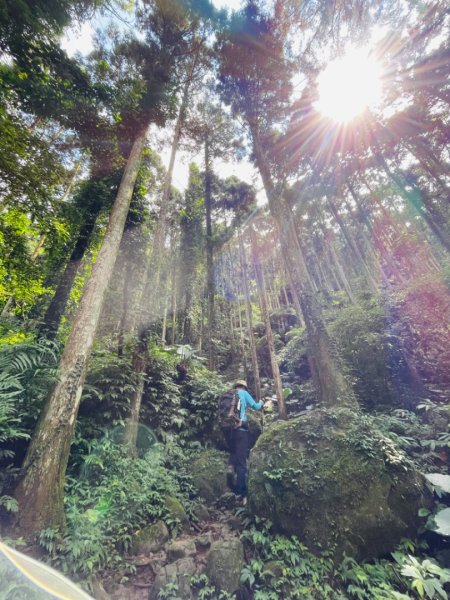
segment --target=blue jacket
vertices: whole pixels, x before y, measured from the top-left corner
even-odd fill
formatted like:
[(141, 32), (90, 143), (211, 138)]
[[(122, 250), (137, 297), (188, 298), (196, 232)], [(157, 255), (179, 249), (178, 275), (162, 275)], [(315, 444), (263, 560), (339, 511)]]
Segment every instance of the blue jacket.
[(247, 421), (247, 416), (246, 411), (248, 406), (255, 410), (260, 410), (264, 405), (263, 401), (257, 402), (253, 399), (251, 395), (244, 389), (237, 389), (240, 402), (240, 419), (243, 423)]

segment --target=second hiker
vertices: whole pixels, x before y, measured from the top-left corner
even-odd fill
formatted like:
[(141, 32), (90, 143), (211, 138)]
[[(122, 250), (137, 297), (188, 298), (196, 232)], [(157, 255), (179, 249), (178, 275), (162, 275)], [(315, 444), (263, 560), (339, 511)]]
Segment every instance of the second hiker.
[[(235, 381), (232, 391), (225, 395), (219, 408), (220, 417), (222, 425), (222, 430), (230, 452), (230, 456), (229, 465), (227, 473), (227, 481), (229, 485), (237, 495), (242, 496), (245, 500), (247, 492), (246, 480), (247, 470), (247, 460), (249, 452), (249, 437), (247, 411), (248, 406), (256, 411), (262, 409), (264, 405), (264, 401), (256, 402), (249, 393), (246, 381), (242, 380)], [(234, 475), (236, 475), (236, 482), (234, 486)]]

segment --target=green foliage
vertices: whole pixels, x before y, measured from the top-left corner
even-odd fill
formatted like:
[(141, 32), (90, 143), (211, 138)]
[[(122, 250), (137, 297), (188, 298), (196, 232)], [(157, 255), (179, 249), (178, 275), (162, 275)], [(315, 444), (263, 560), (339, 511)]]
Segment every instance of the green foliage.
[(450, 582), (450, 569), (446, 569), (442, 568), (435, 562), (426, 558), (422, 561), (413, 556), (409, 555), (405, 556), (394, 552), (394, 558), (401, 567), (401, 574), (409, 580), (410, 589), (415, 592), (420, 599), (427, 598), (431, 599), (440, 597), (446, 600), (448, 595), (444, 588), (445, 584)]
[[(0, 347), (0, 441), (4, 448), (8, 441), (30, 437), (25, 424), (31, 415), (25, 411), (30, 408), (29, 403), (30, 396), (34, 397), (34, 405), (31, 410), (36, 414), (37, 406), (43, 398), (43, 392), (47, 391), (48, 384), (54, 379), (57, 360), (57, 347), (54, 343), (44, 339), (40, 339), (35, 342), (26, 340), (22, 343), (4, 344)], [(11, 458), (12, 454), (9, 450), (1, 450), (0, 459), (7, 457)]]
[(359, 564), (352, 558), (346, 556), (340, 565), (334, 564), (331, 556), (326, 553), (314, 555), (294, 536), (290, 538), (271, 534), (271, 522), (257, 519), (244, 531), (243, 538), (253, 558), (243, 569), (240, 580), (251, 589), (255, 600), (288, 600), (292, 599), (339, 600), (400, 600), (447, 597), (444, 587), (450, 580), (450, 570), (442, 568), (431, 559), (414, 557), (411, 553), (419, 550), (411, 540), (403, 540), (397, 551), (393, 553), (394, 561), (385, 559)]
[[(193, 576), (190, 580), (190, 585), (191, 589), (194, 593), (197, 600), (233, 600), (235, 596), (223, 590), (219, 590), (211, 584), (208, 578), (205, 574)], [(180, 600), (180, 592), (179, 587), (176, 581), (173, 581), (166, 584), (160, 591), (158, 595), (158, 599), (165, 600)]]
[(211, 583), (206, 575), (202, 574), (203, 575), (197, 575), (192, 577), (190, 582), (191, 584), (191, 588), (194, 590), (195, 596), (198, 600), (233, 600), (235, 596), (223, 590), (219, 590), (214, 586)]
[(393, 366), (392, 351), (394, 341), (387, 330), (385, 316), (381, 307), (375, 298), (370, 298), (332, 312), (329, 330), (354, 380), (354, 387), (359, 399), (365, 406), (372, 408), (381, 405), (393, 405), (397, 401), (394, 384), (392, 380), (393, 375), (392, 370)]
[(53, 564), (65, 573), (76, 574), (84, 578), (103, 568), (116, 568), (120, 565), (130, 568), (122, 558), (123, 554), (130, 550), (133, 534), (151, 521), (163, 519), (171, 529), (176, 531), (179, 525), (173, 518), (165, 502), (167, 496), (179, 498), (183, 503), (187, 503), (186, 495), (181, 490), (182, 471), (168, 468), (167, 452), (161, 446), (155, 446), (142, 458), (129, 457), (125, 448), (107, 436), (89, 443), (89, 452), (84, 456), (83, 465), (77, 477), (70, 477), (68, 481), (66, 500), (67, 531), (62, 535), (52, 530), (42, 532), (40, 540), (50, 555)]
[(279, 354), (280, 364), (283, 369), (290, 373), (295, 373), (298, 366), (300, 356), (305, 355), (306, 354), (307, 346), (306, 331), (302, 328), (294, 328), (296, 329), (291, 329), (287, 335), (288, 341), (286, 345)]
[(36, 229), (32, 225), (29, 216), (15, 208), (4, 212), (0, 221), (0, 239), (2, 250), (0, 257), (0, 304), (5, 305), (10, 299), (14, 301), (9, 309), (9, 313), (22, 314), (27, 312), (39, 296), (46, 292), (42, 280), (42, 271), (32, 258), (33, 247), (38, 243)]
[(15, 453), (22, 443), (29, 439), (41, 403), (54, 379), (58, 348), (55, 344), (44, 339), (34, 341), (25, 339), (22, 343), (3, 343), (0, 347), (0, 454), (0, 514), (4, 511), (12, 513), (17, 511), (17, 502), (8, 494), (19, 471), (15, 463)]
[(241, 581), (249, 586), (253, 591), (255, 600), (266, 600), (331, 598), (335, 599), (344, 597), (338, 593), (334, 593), (331, 578), (333, 571), (333, 564), (330, 556), (325, 554), (318, 557), (309, 552), (296, 536), (289, 538), (277, 535), (273, 537), (270, 533), (271, 523), (256, 519), (256, 525), (251, 526), (243, 535), (243, 539), (250, 544), (254, 554), (253, 560), (242, 570)]
[(137, 386), (137, 377), (132, 368), (131, 359), (131, 352), (127, 353), (122, 357), (117, 356), (106, 347), (99, 347), (94, 352), (91, 358), (85, 385), (83, 389), (81, 415), (89, 418), (99, 425), (106, 425), (110, 427), (122, 423), (128, 412), (130, 399)]
[(180, 355), (170, 349), (153, 346), (150, 350), (150, 365), (147, 375), (142, 410), (142, 421), (149, 424), (157, 431), (177, 433), (183, 439), (193, 439), (201, 437), (204, 430), (211, 426), (217, 407), (217, 398), (224, 391), (224, 387), (218, 375), (210, 371), (194, 360), (185, 361), (187, 372), (182, 381), (178, 382), (179, 375), (176, 368), (180, 361)]

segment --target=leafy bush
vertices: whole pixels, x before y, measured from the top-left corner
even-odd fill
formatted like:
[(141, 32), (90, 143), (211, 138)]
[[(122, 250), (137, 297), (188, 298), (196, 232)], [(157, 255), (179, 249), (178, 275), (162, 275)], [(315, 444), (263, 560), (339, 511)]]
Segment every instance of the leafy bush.
[(25, 339), (22, 343), (9, 344), (5, 342), (0, 348), (0, 443), (2, 448), (0, 452), (0, 507), (4, 507), (8, 511), (16, 511), (17, 504), (7, 493), (17, 475), (17, 459), (16, 454), (20, 449), (20, 455), (25, 452), (25, 440), (28, 440), (37, 418), (43, 401), (56, 375), (56, 366), (58, 358), (58, 348), (54, 343), (44, 339), (35, 341)]
[(90, 442), (89, 452), (84, 458), (84, 465), (77, 479), (69, 477), (66, 498), (67, 532), (61, 537), (55, 530), (44, 530), (41, 535), (41, 543), (49, 553), (54, 564), (63, 572), (85, 577), (101, 569), (123, 566), (122, 554), (130, 549), (133, 533), (154, 520), (161, 519), (172, 529), (179, 527), (166, 505), (166, 497), (177, 497), (187, 505), (187, 495), (181, 488), (187, 489), (186, 478), (179, 469), (173, 470), (166, 467), (167, 453), (159, 446), (155, 446), (142, 458), (132, 458), (127, 455), (125, 447), (115, 443), (108, 437)]
[(129, 409), (130, 398), (137, 386), (137, 378), (132, 368), (131, 359), (131, 351), (127, 352), (125, 356), (121, 357), (104, 347), (97, 347), (92, 355), (86, 380), (83, 390), (82, 401), (80, 411), (80, 416), (87, 416), (98, 425), (112, 426), (122, 422), (128, 413)]
[(396, 389), (394, 383), (392, 369), (396, 367), (392, 354), (393, 342), (386, 327), (385, 317), (382, 308), (373, 298), (341, 309), (332, 315), (332, 321), (329, 326), (330, 334), (339, 348), (340, 353), (354, 379), (354, 388), (360, 400), (365, 406), (372, 408), (381, 405), (396, 405)]
[(314, 555), (294, 536), (290, 538), (271, 534), (271, 523), (257, 518), (242, 535), (252, 558), (242, 571), (241, 580), (251, 591), (255, 600), (354, 600), (398, 600), (448, 598), (445, 586), (450, 580), (450, 570), (444, 569), (427, 557), (416, 557), (411, 554), (420, 549), (410, 540), (404, 540), (397, 551), (393, 553), (394, 560), (381, 559), (368, 563), (359, 564), (352, 558), (346, 557), (340, 565), (336, 565), (329, 554)]

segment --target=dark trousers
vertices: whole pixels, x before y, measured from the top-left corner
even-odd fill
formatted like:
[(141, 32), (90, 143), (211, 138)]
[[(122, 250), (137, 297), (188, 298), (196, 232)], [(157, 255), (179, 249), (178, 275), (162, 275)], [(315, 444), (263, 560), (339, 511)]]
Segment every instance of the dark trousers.
[(240, 495), (245, 496), (247, 492), (246, 480), (247, 470), (247, 460), (249, 452), (249, 444), (248, 431), (239, 429), (224, 429), (223, 431), (230, 453), (230, 457), (229, 462), (233, 467), (236, 473), (236, 480), (235, 493)]

